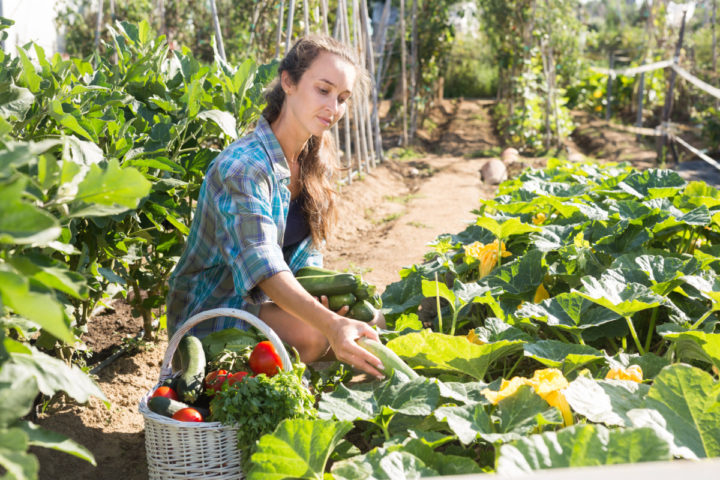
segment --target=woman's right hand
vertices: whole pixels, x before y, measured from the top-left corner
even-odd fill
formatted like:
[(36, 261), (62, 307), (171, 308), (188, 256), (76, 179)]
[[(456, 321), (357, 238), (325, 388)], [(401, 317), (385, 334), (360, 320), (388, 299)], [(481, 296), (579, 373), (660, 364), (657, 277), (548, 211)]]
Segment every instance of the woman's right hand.
[(378, 334), (369, 326), (365, 323), (342, 316), (336, 315), (333, 330), (326, 333), (329, 343), (337, 359), (363, 371), (380, 379), (384, 378), (382, 371), (384, 368), (381, 361), (369, 352), (357, 344), (357, 340), (362, 337), (366, 337), (379, 342)]

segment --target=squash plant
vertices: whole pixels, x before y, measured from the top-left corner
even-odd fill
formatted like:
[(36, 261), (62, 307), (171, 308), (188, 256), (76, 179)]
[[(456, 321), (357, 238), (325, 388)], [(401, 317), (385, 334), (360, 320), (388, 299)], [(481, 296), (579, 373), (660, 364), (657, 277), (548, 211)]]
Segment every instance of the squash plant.
[[(424, 263), (402, 270), (400, 281), (390, 285), (383, 295), (383, 309), (391, 331), (381, 333), (389, 347), (420, 375), (413, 379), (397, 372), (386, 380), (338, 385), (318, 395), (319, 419), (287, 419), (259, 440), (247, 478), (258, 479), (271, 475), (320, 479), (328, 471), (336, 479), (403, 478), (497, 472), (509, 476), (541, 469), (720, 457), (720, 379), (720, 334), (717, 315), (720, 310), (720, 245), (720, 191), (701, 182), (686, 182), (673, 171), (649, 169), (641, 172), (626, 165), (560, 162), (552, 159), (545, 170), (531, 170), (501, 185), (496, 199), (481, 202), (476, 223), (459, 234), (439, 237)], [(511, 254), (489, 270), (486, 255), (476, 242), (503, 251), (492, 243), (502, 240)], [(430, 321), (434, 329), (425, 328), (418, 318), (435, 302), (441, 303), (435, 317), (445, 316), (453, 321)]]

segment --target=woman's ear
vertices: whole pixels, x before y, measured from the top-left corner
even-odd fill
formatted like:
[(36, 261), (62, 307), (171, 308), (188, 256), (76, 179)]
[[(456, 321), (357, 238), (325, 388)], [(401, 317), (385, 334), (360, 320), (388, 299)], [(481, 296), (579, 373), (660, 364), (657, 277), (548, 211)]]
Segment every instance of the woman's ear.
[(287, 71), (281, 72), (280, 82), (283, 89), (286, 95), (291, 94), (294, 92), (295, 87), (290, 76)]

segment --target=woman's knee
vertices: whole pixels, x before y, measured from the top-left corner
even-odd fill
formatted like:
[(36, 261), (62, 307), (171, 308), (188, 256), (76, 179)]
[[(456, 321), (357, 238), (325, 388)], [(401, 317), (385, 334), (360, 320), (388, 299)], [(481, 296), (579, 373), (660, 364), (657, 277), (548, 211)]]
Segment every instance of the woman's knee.
[(301, 359), (304, 363), (308, 363), (316, 361), (325, 355), (328, 351), (330, 347), (327, 339), (321, 332), (314, 328), (308, 328), (307, 330), (297, 337), (297, 344), (293, 346), (297, 349)]

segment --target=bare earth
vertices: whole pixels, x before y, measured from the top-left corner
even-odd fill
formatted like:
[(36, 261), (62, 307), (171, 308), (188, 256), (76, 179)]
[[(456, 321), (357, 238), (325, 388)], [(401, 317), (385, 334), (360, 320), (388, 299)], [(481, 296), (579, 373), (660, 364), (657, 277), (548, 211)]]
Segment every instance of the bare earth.
[[(400, 279), (398, 270), (419, 262), (430, 248), (426, 245), (442, 233), (460, 232), (475, 217), (469, 212), (477, 207), (480, 198), (493, 198), (496, 187), (482, 185), (478, 171), (487, 158), (465, 159), (462, 154), (498, 146), (489, 118), (489, 101), (467, 101), (443, 102), (430, 117), (437, 127), (418, 132), (429, 151), (440, 152), (406, 160), (389, 160), (359, 180), (343, 187), (340, 205), (340, 219), (336, 236), (328, 244), (325, 265), (332, 269), (359, 271), (382, 292), (387, 285)], [(164, 338), (155, 345), (139, 345), (100, 371), (97, 381), (111, 403), (109, 410), (97, 399), (84, 406), (55, 402), (37, 420), (45, 428), (65, 434), (90, 449), (97, 460), (97, 467), (68, 455), (44, 449), (32, 449), (41, 462), (40, 479), (67, 479), (138, 480), (147, 478), (142, 416), (136, 411), (140, 397), (156, 384), (168, 339)], [(87, 342), (96, 351), (113, 348), (140, 332), (141, 322), (131, 317), (127, 304), (115, 303), (115, 311), (95, 316), (90, 322)], [(522, 164), (512, 166), (510, 174), (516, 173), (526, 165), (543, 166), (544, 159), (523, 159)]]

